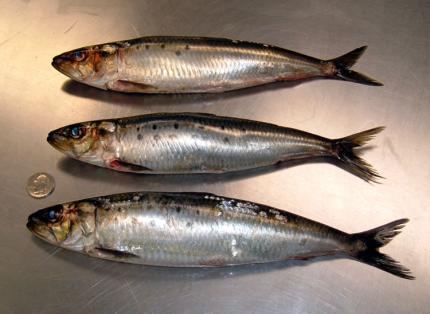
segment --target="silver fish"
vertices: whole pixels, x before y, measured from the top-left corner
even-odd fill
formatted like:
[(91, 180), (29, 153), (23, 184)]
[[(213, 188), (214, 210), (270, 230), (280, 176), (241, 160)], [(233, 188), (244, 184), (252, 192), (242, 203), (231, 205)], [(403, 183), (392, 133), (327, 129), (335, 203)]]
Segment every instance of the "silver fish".
[(372, 167), (354, 153), (354, 148), (361, 146), (384, 128), (379, 127), (339, 139), (329, 139), (298, 130), (255, 121), (195, 113), (181, 113), (169, 114), (152, 114), (127, 118), (84, 122), (63, 127), (49, 133), (47, 141), (58, 150), (76, 159), (100, 166), (120, 171), (159, 174), (212, 173), (219, 173), (249, 169), (266, 166), (293, 159), (312, 159), (323, 157), (341, 161), (349, 171), (368, 181), (376, 181), (380, 176)]
[(201, 193), (179, 193), (137, 192), (99, 197), (57, 205), (40, 210), (29, 216), (27, 226), (36, 236), (52, 244), (95, 257), (116, 261), (161, 266), (186, 267), (199, 267), (222, 266), (279, 261), (291, 259), (304, 259), (327, 255), (346, 255), (406, 279), (414, 279), (410, 271), (388, 256), (380, 253), (378, 249), (386, 244), (395, 236), (408, 220), (401, 219), (371, 230), (359, 233), (349, 234), (291, 213), (256, 203)]
[(315, 58), (274, 46), (249, 42), (218, 38), (157, 36), (159, 37), (146, 37), (85, 47), (70, 51), (54, 57), (52, 65), (60, 72), (79, 82), (102, 89), (123, 92), (154, 93), (211, 93), (228, 91), (280, 81), (296, 80), (317, 77), (335, 78), (370, 85), (382, 85), (381, 83), (360, 73), (350, 70), (367, 47), (365, 45), (337, 58), (325, 60)]

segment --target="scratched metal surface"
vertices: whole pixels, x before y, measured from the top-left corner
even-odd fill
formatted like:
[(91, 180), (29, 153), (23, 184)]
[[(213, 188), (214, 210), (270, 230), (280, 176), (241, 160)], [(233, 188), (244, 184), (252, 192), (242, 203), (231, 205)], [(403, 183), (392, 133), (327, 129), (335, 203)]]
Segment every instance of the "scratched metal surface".
[[(396, 313), (426, 312), (430, 306), (428, 261), (430, 173), (428, 163), (430, 126), (429, 27), (430, 6), (427, 1), (208, 1), (144, 1), (29, 0), (0, 2), (0, 96), (1, 147), (0, 274), (0, 312), (71, 313), (75, 312), (218, 313), (325, 313), (330, 312)], [(135, 190), (204, 191), (251, 200), (282, 208), (350, 232), (357, 232), (403, 217), (409, 217), (411, 221), (401, 234), (383, 250), (411, 268), (418, 279), (414, 281), (403, 280), (363, 264), (347, 259), (322, 258), (307, 262), (290, 262), (220, 269), (173, 269), (120, 264), (94, 259), (53, 247), (34, 238), (25, 228), (26, 217), (36, 209), (61, 202), (93, 196)], [(381, 185), (370, 185), (333, 165), (323, 164), (288, 165), (279, 171), (271, 169), (217, 176), (145, 176), (117, 173), (87, 165), (66, 158), (46, 144), (46, 136), (49, 130), (78, 121), (164, 111), (198, 111), (266, 121), (302, 129), (330, 137), (338, 137), (380, 125), (388, 127), (374, 142), (366, 157), (387, 178)], [(386, 86), (378, 88), (338, 81), (316, 80), (299, 84), (283, 84), (217, 95), (150, 96), (114, 94), (73, 83), (50, 66), (51, 58), (59, 52), (85, 45), (154, 34), (219, 36), (274, 44), (321, 58), (334, 57), (367, 43), (370, 47), (355, 68), (384, 82)], [(35, 200), (26, 195), (24, 187), (28, 177), (36, 171), (47, 171), (56, 178), (57, 186), (54, 194), (43, 200)]]

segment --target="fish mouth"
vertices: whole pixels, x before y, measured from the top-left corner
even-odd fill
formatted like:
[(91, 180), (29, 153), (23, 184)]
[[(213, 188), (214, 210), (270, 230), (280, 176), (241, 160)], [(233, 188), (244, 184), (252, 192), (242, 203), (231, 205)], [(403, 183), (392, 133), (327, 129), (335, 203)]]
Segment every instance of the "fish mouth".
[(26, 226), (31, 232), (36, 232), (34, 231), (37, 224), (37, 221), (35, 221), (39, 219), (35, 218), (33, 214), (29, 216), (28, 219)]
[(40, 238), (45, 239), (45, 238), (39, 230), (38, 229), (39, 224), (40, 226), (41, 221), (37, 217), (35, 214), (31, 214), (28, 218), (27, 224), (26, 225), (27, 229), (35, 235)]
[(54, 57), (51, 63), (51, 64), (56, 70), (72, 79), (77, 80), (81, 80), (81, 73), (75, 69), (72, 63), (73, 61), (71, 60), (67, 57), (63, 55), (59, 55)]
[(51, 65), (57, 70), (63, 74), (67, 76), (71, 76), (70, 75), (64, 68), (64, 64), (67, 62), (71, 62), (66, 58), (65, 58), (61, 55), (54, 57), (52, 62)]
[(58, 150), (62, 152), (64, 152), (66, 149), (64, 144), (65, 140), (65, 138), (54, 131), (52, 131), (48, 134), (47, 138), (47, 142), (52, 146)]
[(57, 136), (54, 132), (50, 132), (47, 137), (47, 142), (53, 146), (55, 146), (57, 142)]
[(64, 58), (61, 56), (55, 56), (53, 59), (52, 63), (51, 64), (56, 70), (61, 71), (61, 69), (60, 65), (64, 62)]

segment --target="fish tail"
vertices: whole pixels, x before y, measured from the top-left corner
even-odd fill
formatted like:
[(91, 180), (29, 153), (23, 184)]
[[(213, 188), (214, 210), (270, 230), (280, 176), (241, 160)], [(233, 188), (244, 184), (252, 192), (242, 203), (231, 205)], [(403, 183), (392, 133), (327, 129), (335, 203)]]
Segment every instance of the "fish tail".
[(399, 277), (412, 280), (415, 279), (410, 270), (389, 256), (379, 252), (379, 248), (387, 244), (396, 236), (409, 220), (407, 219), (400, 219), (384, 225), (364, 232), (353, 234), (352, 237), (364, 244), (364, 249), (362, 244), (358, 249), (352, 252), (351, 256), (362, 262), (383, 270)]
[(379, 179), (383, 178), (372, 166), (363, 159), (357, 155), (354, 149), (363, 146), (377, 134), (382, 131), (385, 127), (378, 127), (358, 133), (339, 139), (332, 140), (332, 147), (334, 156), (338, 159), (342, 161), (348, 170), (359, 177), (368, 182), (373, 182), (377, 183)]
[(351, 51), (339, 57), (325, 61), (334, 66), (330, 74), (335, 76), (335, 77), (343, 80), (355, 82), (368, 85), (378, 86), (382, 86), (383, 84), (376, 80), (358, 72), (349, 69), (357, 62), (357, 61), (367, 48), (367, 46), (362, 46)]

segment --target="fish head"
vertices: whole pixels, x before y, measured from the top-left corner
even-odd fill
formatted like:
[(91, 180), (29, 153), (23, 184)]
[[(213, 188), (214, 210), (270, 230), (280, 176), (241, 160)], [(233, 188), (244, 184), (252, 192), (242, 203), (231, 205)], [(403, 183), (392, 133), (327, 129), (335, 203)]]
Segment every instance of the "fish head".
[(49, 243), (69, 249), (77, 251), (81, 251), (90, 244), (93, 238), (95, 223), (95, 211), (96, 205), (90, 201), (80, 201), (57, 205), (42, 209), (32, 214), (28, 218), (27, 227), (33, 234)]
[(47, 141), (55, 148), (61, 152), (73, 158), (100, 166), (104, 166), (105, 160), (110, 154), (114, 154), (114, 143), (116, 139), (115, 133), (116, 129), (116, 124), (111, 121), (89, 121), (91, 122), (86, 122), (69, 125), (52, 131), (48, 134)]
[(106, 84), (116, 78), (117, 72), (117, 57), (118, 47), (111, 44), (104, 44), (106, 45), (86, 47), (63, 53), (53, 58), (52, 64), (54, 68), (72, 79), (82, 83), (104, 89), (106, 89)]

